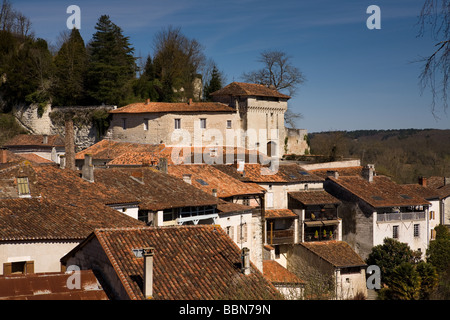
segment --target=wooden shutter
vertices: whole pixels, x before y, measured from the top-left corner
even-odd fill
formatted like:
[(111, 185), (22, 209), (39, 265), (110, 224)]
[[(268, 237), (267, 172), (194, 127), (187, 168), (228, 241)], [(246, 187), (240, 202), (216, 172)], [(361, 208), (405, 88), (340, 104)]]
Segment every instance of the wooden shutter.
[(8, 275), (12, 273), (12, 263), (10, 262), (8, 262), (3, 264), (3, 275)]
[(26, 264), (26, 268), (25, 273), (29, 274), (34, 273), (34, 261), (27, 261)]

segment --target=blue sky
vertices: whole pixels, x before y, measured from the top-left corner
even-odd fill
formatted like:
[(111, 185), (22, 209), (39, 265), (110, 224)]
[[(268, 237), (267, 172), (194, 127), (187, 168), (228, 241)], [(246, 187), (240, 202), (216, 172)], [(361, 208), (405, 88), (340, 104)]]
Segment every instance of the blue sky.
[[(304, 74), (307, 80), (289, 102), (289, 107), (304, 116), (296, 125), (311, 132), (336, 130), (424, 128), (450, 129), (450, 117), (443, 113), (438, 113), (439, 119), (433, 116), (430, 109), (431, 97), (427, 90), (421, 95), (418, 78), (422, 64), (413, 62), (432, 53), (434, 42), (430, 36), (418, 37), (417, 17), (425, 0), (340, 0), (296, 0), (292, 1), (240, 0), (219, 1), (191, 0), (142, 1), (136, 0), (119, 1), (51, 0), (11, 0), (14, 7), (31, 19), (36, 36), (55, 44), (59, 34), (66, 29), (66, 20), (70, 17), (66, 12), (68, 5), (78, 5), (81, 9), (81, 33), (86, 43), (91, 39), (97, 19), (104, 14), (109, 15), (112, 21), (121, 27), (135, 49), (135, 55), (146, 56), (153, 53), (152, 44), (154, 34), (169, 25), (179, 27), (187, 37), (197, 39), (204, 47), (206, 56), (214, 60), (227, 77), (227, 82), (242, 81), (241, 74), (261, 67), (257, 60), (259, 53), (265, 50), (281, 50), (291, 56), (292, 61)], [(366, 26), (367, 15), (366, 10), (369, 5), (378, 5), (381, 10), (381, 30), (369, 30)]]

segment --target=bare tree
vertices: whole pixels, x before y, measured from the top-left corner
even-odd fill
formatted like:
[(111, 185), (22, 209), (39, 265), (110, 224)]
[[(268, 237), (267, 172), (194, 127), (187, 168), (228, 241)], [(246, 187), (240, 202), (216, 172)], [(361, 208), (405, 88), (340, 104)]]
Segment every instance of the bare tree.
[(442, 105), (442, 110), (446, 112), (448, 105), (448, 98), (447, 94), (448, 86), (449, 69), (450, 19), (450, 0), (426, 0), (421, 10), (418, 23), (420, 28), (419, 32), (419, 36), (423, 36), (428, 29), (431, 34), (433, 40), (437, 41), (434, 52), (430, 56), (420, 59), (424, 64), (422, 71), (419, 78), (422, 91), (428, 87), (432, 94), (432, 100), (431, 105), (432, 113), (436, 116), (436, 111), (441, 108), (436, 106), (437, 100), (441, 99)]
[(21, 13), (13, 9), (11, 4), (9, 0), (3, 0), (0, 9), (0, 30), (11, 32), (18, 35), (26, 37), (32, 35), (31, 27), (31, 23), (30, 19)]
[(287, 91), (290, 96), (293, 96), (298, 88), (305, 80), (303, 73), (296, 67), (292, 65), (290, 58), (285, 52), (279, 51), (265, 51), (260, 54), (258, 61), (262, 63), (263, 67), (258, 70), (243, 74), (244, 81), (262, 84), (273, 87), (279, 91)]

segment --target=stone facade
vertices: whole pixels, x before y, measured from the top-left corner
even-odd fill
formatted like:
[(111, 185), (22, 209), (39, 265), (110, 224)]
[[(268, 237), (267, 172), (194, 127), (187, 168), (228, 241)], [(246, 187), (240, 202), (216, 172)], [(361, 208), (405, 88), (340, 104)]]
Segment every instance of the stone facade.
[[(233, 83), (223, 89), (242, 86), (250, 89), (249, 93), (232, 95), (218, 92), (213, 97), (213, 102), (209, 108), (216, 111), (206, 112), (202, 109), (208, 103), (187, 103), (184, 107), (177, 103), (164, 105), (156, 103), (137, 104), (131, 105), (112, 111), (112, 120), (109, 132), (109, 136), (114, 140), (128, 142), (156, 144), (164, 144), (168, 146), (194, 146), (221, 145), (241, 147), (249, 149), (256, 149), (265, 154), (280, 158), (286, 153), (305, 154), (309, 147), (305, 138), (307, 130), (291, 129), (285, 129), (284, 115), (288, 107), (288, 101), (289, 97), (260, 85)], [(228, 106), (228, 112), (216, 105)], [(156, 112), (155, 109), (165, 108), (165, 112)]]
[[(112, 139), (117, 141), (152, 144), (164, 144), (167, 146), (197, 146), (202, 144), (203, 146), (212, 145), (227, 145), (226, 137), (229, 131), (238, 126), (239, 120), (235, 113), (181, 113), (143, 113), (115, 114), (112, 119), (110, 127)], [(201, 128), (201, 121), (206, 121), (206, 128)], [(175, 129), (175, 122), (179, 120), (180, 128)], [(222, 141), (216, 140), (216, 137), (223, 137)], [(231, 126), (228, 128), (229, 121), (231, 121)], [(211, 136), (207, 135), (212, 132)]]

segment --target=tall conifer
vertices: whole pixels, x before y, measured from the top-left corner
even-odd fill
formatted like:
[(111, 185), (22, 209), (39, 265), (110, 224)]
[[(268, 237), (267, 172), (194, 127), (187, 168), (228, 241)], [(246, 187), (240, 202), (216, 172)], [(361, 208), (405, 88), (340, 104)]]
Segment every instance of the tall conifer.
[(95, 103), (100, 103), (120, 105), (125, 102), (129, 95), (132, 94), (130, 82), (135, 79), (136, 67), (135, 59), (133, 55), (134, 49), (130, 46), (129, 37), (124, 36), (121, 28), (114, 24), (107, 15), (103, 15), (99, 19), (95, 28), (97, 31), (89, 45), (89, 51), (90, 55), (88, 73), (88, 93)]

